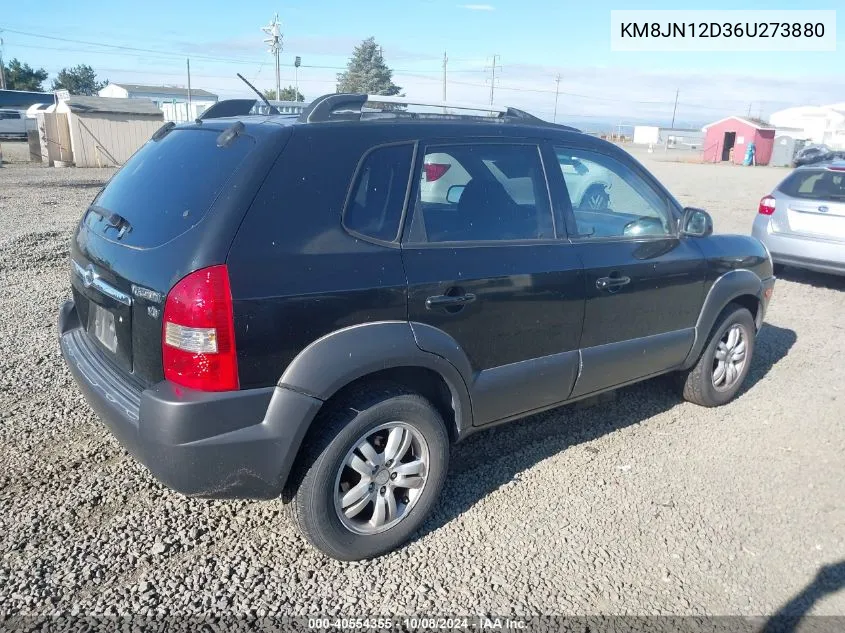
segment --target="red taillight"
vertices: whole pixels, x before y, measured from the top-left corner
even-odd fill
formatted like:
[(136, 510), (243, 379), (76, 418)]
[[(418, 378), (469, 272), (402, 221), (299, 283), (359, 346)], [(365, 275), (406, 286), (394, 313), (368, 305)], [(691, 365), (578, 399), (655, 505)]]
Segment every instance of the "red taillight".
[(760, 201), (758, 209), (758, 213), (764, 215), (771, 215), (775, 212), (776, 204), (776, 199), (770, 196), (766, 196)]
[(425, 163), (424, 165), (425, 177), (427, 182), (432, 182), (437, 180), (443, 176), (448, 171), (451, 166), (450, 164), (432, 163)]
[(233, 307), (228, 273), (226, 265), (218, 265), (196, 271), (181, 279), (169, 292), (165, 304), (162, 337), (162, 353), (165, 378), (184, 387), (205, 391), (220, 391), (235, 390), (239, 388), (233, 319)]

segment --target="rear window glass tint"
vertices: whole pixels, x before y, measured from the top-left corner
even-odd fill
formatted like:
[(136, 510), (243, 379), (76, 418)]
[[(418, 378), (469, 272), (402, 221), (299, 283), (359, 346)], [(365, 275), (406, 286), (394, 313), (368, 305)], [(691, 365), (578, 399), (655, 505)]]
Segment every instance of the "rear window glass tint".
[(799, 170), (790, 175), (779, 188), (781, 192), (791, 197), (816, 200), (835, 201), (845, 200), (845, 171), (832, 171), (824, 169), (818, 170)]
[[(130, 224), (131, 230), (125, 233), (119, 242), (142, 248), (154, 247), (166, 243), (194, 226), (201, 221), (229, 179), (253, 147), (253, 138), (241, 135), (225, 147), (217, 147), (217, 140), (221, 130), (193, 130), (173, 130), (160, 140), (148, 142), (117, 172), (93, 203), (105, 211), (118, 214)], [(84, 220), (88, 227), (110, 239), (116, 239), (118, 231), (109, 225), (100, 214), (89, 211)]]
[(344, 215), (344, 226), (349, 230), (366, 236), (385, 241), (392, 241), (397, 239), (408, 186), (414, 146), (409, 144), (377, 148), (368, 154), (357, 174)]

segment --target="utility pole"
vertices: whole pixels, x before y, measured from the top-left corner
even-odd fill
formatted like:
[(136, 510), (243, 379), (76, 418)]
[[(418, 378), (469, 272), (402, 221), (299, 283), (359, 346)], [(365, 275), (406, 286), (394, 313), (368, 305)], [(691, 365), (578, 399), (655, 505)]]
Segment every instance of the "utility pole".
[(753, 104), (753, 102), (749, 102), (747, 114), (747, 117), (751, 118), (751, 112)]
[(192, 113), (192, 105), (191, 82), (190, 60), (188, 57), (187, 62), (187, 68), (188, 90), (188, 115), (187, 120), (191, 120), (193, 118)]
[(4, 43), (2, 37), (0, 37), (0, 89), (6, 90), (5, 69), (3, 59), (3, 45)]
[(294, 61), (295, 73), (295, 93), (294, 100), (298, 101), (299, 92), (298, 87), (298, 69), (301, 65), (301, 56), (296, 56)]
[(490, 84), (490, 105), (492, 106), (494, 102), (494, 97), (495, 79), (497, 64), (497, 60), (500, 59), (500, 55), (494, 54), (492, 57), (492, 64), (490, 68), (491, 73)]
[(442, 66), (443, 71), (442, 84), (442, 101), (446, 103), (447, 97), (447, 64), (448, 60), (447, 53), (444, 51)]
[(674, 105), (672, 118), (671, 129), (674, 129), (675, 122), (675, 118), (677, 109), (679, 93), (679, 89), (676, 89), (676, 93)]
[(282, 48), (282, 35), (280, 31), (280, 24), (278, 18), (278, 14), (275, 14), (273, 20), (268, 26), (262, 27), (262, 31), (270, 37), (263, 41), (270, 46), (268, 51), (274, 55), (275, 59), (276, 95), (276, 100), (280, 100), (281, 91), (280, 86), (280, 55)]
[(556, 85), (555, 94), (555, 100), (554, 113), (553, 122), (556, 123), (556, 119), (558, 104), (559, 93), (559, 89), (561, 78), (560, 72), (558, 73), (555, 80)]

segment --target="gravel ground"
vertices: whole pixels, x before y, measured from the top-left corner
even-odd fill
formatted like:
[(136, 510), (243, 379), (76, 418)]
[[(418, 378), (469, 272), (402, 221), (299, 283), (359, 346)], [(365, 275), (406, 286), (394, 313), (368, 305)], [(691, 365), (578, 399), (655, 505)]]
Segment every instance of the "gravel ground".
[[(745, 391), (734, 403), (711, 411), (681, 402), (665, 377), (622, 390), (593, 406), (570, 406), (475, 436), (456, 449), (447, 486), (435, 514), (412, 544), (379, 560), (351, 564), (332, 561), (310, 549), (289, 524), (280, 502), (192, 501), (164, 488), (122, 450), (84, 403), (58, 354), (55, 327), (57, 308), (68, 294), (67, 241), (81, 211), (110, 171), (7, 166), (0, 170), (0, 377), (0, 613), (158, 613), (397, 614), (708, 614), (767, 615), (807, 587), (823, 566), (845, 561), (845, 362), (845, 279), (792, 272), (778, 283)], [(719, 231), (748, 232), (758, 201), (785, 173), (779, 170), (661, 162), (647, 155), (639, 156), (685, 202), (710, 209)], [(813, 614), (845, 615), (845, 591), (828, 593), (813, 605)], [(833, 585), (845, 587), (841, 564)]]

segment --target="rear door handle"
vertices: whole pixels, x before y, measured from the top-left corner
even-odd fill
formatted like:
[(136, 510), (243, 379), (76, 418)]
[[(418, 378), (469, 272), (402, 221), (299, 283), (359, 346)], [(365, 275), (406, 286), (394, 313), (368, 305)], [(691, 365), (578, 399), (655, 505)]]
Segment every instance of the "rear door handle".
[(425, 302), (426, 308), (430, 310), (438, 308), (460, 306), (476, 301), (476, 295), (471, 293), (465, 293), (467, 294), (453, 296), (447, 295), (439, 295), (428, 297)]
[(620, 276), (618, 277), (604, 277), (596, 279), (596, 287), (601, 290), (606, 290), (614, 288), (618, 288), (623, 286), (629, 284), (631, 280), (630, 277), (624, 276)]

